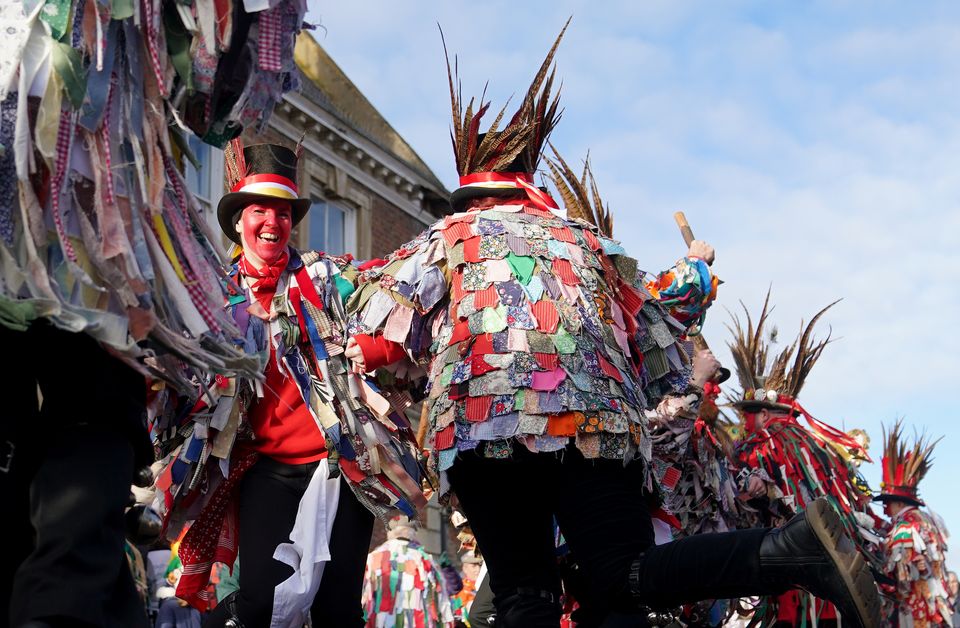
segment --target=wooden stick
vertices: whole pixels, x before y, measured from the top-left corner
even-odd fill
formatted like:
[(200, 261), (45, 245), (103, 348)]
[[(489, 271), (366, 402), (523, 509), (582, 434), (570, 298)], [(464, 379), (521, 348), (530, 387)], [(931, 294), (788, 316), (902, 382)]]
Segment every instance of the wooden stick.
[(688, 247), (693, 242), (695, 238), (691, 228), (685, 216), (684, 212), (680, 211), (674, 213), (675, 220), (681, 232), (683, 238)]
[(427, 399), (425, 397), (422, 402), (421, 414), (416, 437), (419, 448), (423, 450), (425, 446), (425, 440), (429, 423)]

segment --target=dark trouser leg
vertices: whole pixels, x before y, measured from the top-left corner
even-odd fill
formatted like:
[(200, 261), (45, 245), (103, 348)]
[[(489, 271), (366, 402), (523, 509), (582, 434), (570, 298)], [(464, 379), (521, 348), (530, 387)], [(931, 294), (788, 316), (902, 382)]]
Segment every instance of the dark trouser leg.
[(640, 552), (653, 545), (654, 537), (647, 501), (643, 493), (642, 467), (638, 465), (623, 466), (620, 462), (605, 460), (587, 460), (572, 446), (565, 451), (562, 459), (553, 462), (551, 499), (559, 525), (569, 545), (573, 559), (579, 568), (573, 594), (582, 607), (577, 613), (578, 625), (597, 626), (610, 609), (633, 610), (636, 605), (628, 594), (627, 583), (630, 565)]
[(272, 557), (279, 544), (288, 542), (302, 497), (317, 463), (309, 465), (287, 465), (262, 456), (246, 473), (241, 482), (239, 513), (239, 543), (241, 558), (239, 578), (239, 589), (234, 595), (230, 604), (221, 603), (207, 617), (204, 627), (223, 626), (233, 609), (243, 626), (250, 628), (270, 625), (275, 587), (293, 573), (292, 568)]
[[(29, 473), (29, 520), (35, 534), (14, 543), (31, 551), (20, 567), (13, 588), (10, 618), (15, 624), (39, 617), (70, 618), (99, 626), (144, 626), (145, 616), (125, 559), (123, 517), (136, 458), (146, 465), (152, 455), (144, 425), (144, 378), (108, 354), (88, 336), (65, 332), (39, 322), (23, 333), (3, 329), (3, 347), (19, 347), (18, 375), (24, 388), (15, 395), (36, 403), (36, 383), (43, 393), (43, 405), (32, 426), (19, 430), (15, 464)], [(54, 360), (59, 356), (69, 356), (69, 362)], [(4, 423), (12, 418), (4, 413)]]
[(543, 461), (518, 447), (511, 459), (486, 459), (473, 452), (462, 452), (448, 473), (452, 488), (458, 497), (485, 559), (497, 613), (496, 624), (498, 628), (558, 627), (560, 615), (559, 597), (560, 581), (556, 565), (551, 509), (544, 499), (545, 485), (558, 480), (543, 475)]
[(0, 555), (0, 626), (7, 626), (9, 621), (11, 592), (13, 588), (15, 571), (31, 552), (34, 542), (34, 531), (30, 523), (29, 485), (35, 471), (37, 455), (30, 450), (33, 442), (31, 435), (37, 428), (39, 409), (36, 378), (30, 364), (30, 353), (26, 333), (12, 331), (0, 325), (0, 343), (6, 355), (19, 357), (12, 368), (7, 368), (4, 383), (4, 399), (0, 414), (0, 501), (3, 505), (6, 548)]
[(785, 587), (766, 583), (762, 576), (759, 559), (761, 542), (767, 533), (767, 529), (753, 529), (725, 533), (697, 535), (662, 545), (648, 548), (636, 562), (632, 576), (640, 603), (658, 607), (675, 607), (683, 603), (709, 599), (722, 599), (753, 595), (777, 594), (783, 591)]
[[(51, 444), (31, 484), (31, 523), (38, 532), (36, 548), (18, 570), (12, 595), (11, 618), (14, 626), (40, 617), (72, 617), (96, 626), (124, 625), (118, 617), (126, 617), (133, 622), (142, 614), (142, 622), (127, 625), (145, 625), (146, 617), (141, 608), (130, 615), (122, 614), (132, 608), (114, 596), (130, 595), (134, 610), (138, 601), (124, 553), (124, 535), (123, 514), (133, 470), (133, 451), (125, 438), (109, 431), (79, 427), (60, 432)], [(109, 616), (118, 611), (120, 616)]]
[[(584, 589), (576, 592), (583, 606), (578, 618), (578, 625), (588, 626), (599, 625), (611, 610), (625, 612), (635, 611), (640, 605), (668, 608), (700, 599), (729, 597), (744, 591), (763, 593), (763, 585), (759, 578), (759, 547), (766, 530), (754, 530), (716, 535), (704, 535), (655, 547), (647, 498), (643, 493), (642, 467), (638, 464), (624, 466), (618, 462), (605, 460), (586, 460), (571, 446), (553, 466), (552, 499), (559, 524), (569, 544), (574, 559), (582, 572)], [(628, 585), (632, 566), (638, 570), (640, 596), (632, 595)]]
[(330, 540), (331, 561), (325, 567), (320, 586), (311, 609), (313, 624), (316, 628), (363, 626), (363, 611), (361, 601), (364, 573), (374, 522), (374, 515), (360, 503), (350, 489), (345, 479), (340, 479), (340, 498)]

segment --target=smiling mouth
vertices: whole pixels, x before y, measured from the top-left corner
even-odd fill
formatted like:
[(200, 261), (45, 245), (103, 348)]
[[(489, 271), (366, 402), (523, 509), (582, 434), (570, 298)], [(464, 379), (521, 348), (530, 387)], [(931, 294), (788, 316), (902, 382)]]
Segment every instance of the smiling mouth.
[(274, 234), (259, 234), (258, 239), (271, 243), (275, 243), (279, 241), (279, 237)]

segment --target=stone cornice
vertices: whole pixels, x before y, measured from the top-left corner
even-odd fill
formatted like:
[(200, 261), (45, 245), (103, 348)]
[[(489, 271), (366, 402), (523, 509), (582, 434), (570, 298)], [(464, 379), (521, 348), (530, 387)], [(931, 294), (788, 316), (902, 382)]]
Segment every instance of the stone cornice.
[(438, 215), (428, 210), (430, 200), (445, 197), (446, 191), (441, 189), (378, 145), (346, 128), (337, 118), (300, 94), (290, 92), (276, 108), (268, 125), (295, 142), (303, 135), (303, 149), (315, 154), (335, 168), (343, 170), (361, 186), (372, 191), (426, 225), (435, 221)]

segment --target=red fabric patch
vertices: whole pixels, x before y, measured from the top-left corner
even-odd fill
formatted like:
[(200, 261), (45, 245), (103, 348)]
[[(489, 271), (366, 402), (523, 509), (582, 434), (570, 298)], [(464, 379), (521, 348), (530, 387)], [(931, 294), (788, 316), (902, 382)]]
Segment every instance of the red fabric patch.
[(442, 234), (447, 246), (452, 247), (458, 242), (470, 238), (474, 235), (472, 227), (468, 224), (464, 222), (456, 222), (442, 230)]
[(614, 277), (618, 276), (615, 268), (612, 262), (608, 256), (604, 255), (599, 257), (604, 275), (608, 277)]
[(619, 305), (632, 317), (636, 317), (640, 311), (644, 303), (644, 299), (635, 289), (621, 281), (619, 285), (620, 294)]
[(542, 209), (538, 207), (526, 204), (524, 206), (523, 213), (539, 217), (550, 218), (555, 216), (548, 210)]
[(467, 382), (463, 382), (465, 383), (453, 384), (448, 388), (448, 397), (452, 400), (460, 400), (468, 397), (469, 393), (469, 387)]
[(471, 337), (469, 326), (467, 321), (460, 321), (453, 328), (450, 344), (453, 344), (467, 339)]
[(448, 449), (453, 446), (455, 430), (455, 425), (451, 423), (451, 424), (437, 432), (434, 437), (434, 449), (437, 451)]
[(578, 413), (572, 412), (566, 412), (548, 416), (547, 434), (551, 436), (573, 436), (576, 432), (576, 423), (575, 418)]
[(661, 485), (669, 490), (673, 490), (676, 486), (681, 477), (681, 472), (677, 467), (671, 466), (667, 468), (661, 481)]
[(472, 348), (471, 355), (477, 355), (490, 354), (495, 353), (492, 340), (492, 334), (486, 333), (481, 335), (476, 336)]
[(495, 286), (492, 284), (485, 289), (474, 292), (474, 305), (475, 309), (481, 309), (489, 307), (496, 307), (499, 302), (499, 296)]
[(468, 397), (466, 401), (466, 417), (468, 421), (475, 422), (481, 422), (486, 420), (489, 416), (491, 406), (494, 396), (488, 395), (477, 397)]
[(541, 369), (549, 371), (553, 370), (559, 366), (559, 355), (547, 353), (538, 353), (533, 354), (536, 361)]
[(552, 273), (559, 278), (564, 284), (573, 286), (581, 284), (578, 276), (574, 273), (571, 262), (567, 260), (559, 258), (554, 258), (552, 262)]
[(596, 237), (592, 232), (588, 230), (584, 230), (583, 234), (587, 244), (594, 251), (599, 251), (602, 247), (599, 241)]
[(608, 376), (621, 383), (623, 382), (623, 377), (619, 370), (601, 355), (602, 354), (596, 353), (601, 370)]
[(554, 303), (545, 299), (543, 299), (529, 306), (537, 322), (537, 330), (543, 333), (550, 334), (555, 333), (559, 322), (559, 315)]
[(306, 266), (301, 266), (298, 270), (296, 274), (297, 283), (305, 299), (321, 311), (325, 308), (316, 290), (312, 280), (306, 270)]
[(351, 460), (341, 457), (339, 460), (339, 466), (346, 477), (355, 483), (359, 484), (365, 480), (366, 476), (365, 472), (360, 469), (358, 464), (355, 460)]
[(570, 243), (574, 243), (576, 242), (572, 232), (569, 227), (563, 226), (565, 227), (550, 227), (549, 229), (554, 239), (563, 242)]
[[(379, 612), (392, 612), (394, 604), (390, 589), (390, 577), (382, 578), (382, 597)], [(391, 574), (390, 551), (384, 551), (380, 553), (380, 565), (381, 573), (386, 574)]]
[(463, 254), (465, 262), (476, 263), (481, 261), (479, 250), (479, 247), (481, 238), (479, 236), (475, 236), (468, 239), (463, 242)]
[(453, 270), (452, 272), (451, 285), (452, 295), (454, 303), (459, 303), (465, 297), (466, 292), (463, 288), (463, 273), (458, 270)]
[(484, 355), (475, 354), (470, 357), (471, 363), (471, 373), (474, 377), (479, 376), (494, 370), (498, 370), (497, 368), (491, 365), (484, 359)]
[(475, 218), (475, 214), (466, 213), (459, 216), (445, 216), (443, 220), (443, 230), (453, 225), (460, 223), (472, 223)]

